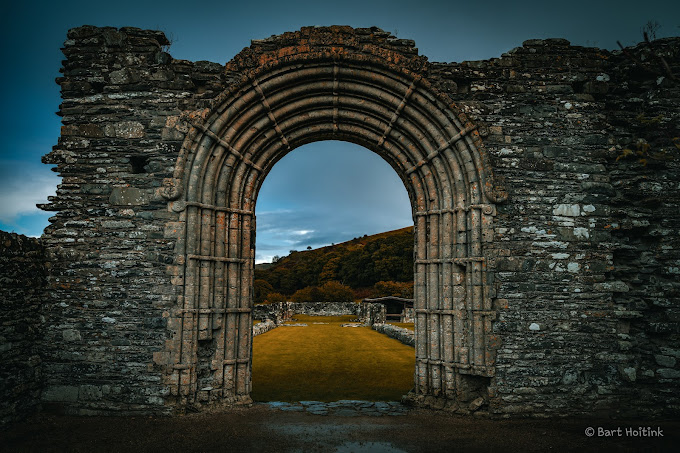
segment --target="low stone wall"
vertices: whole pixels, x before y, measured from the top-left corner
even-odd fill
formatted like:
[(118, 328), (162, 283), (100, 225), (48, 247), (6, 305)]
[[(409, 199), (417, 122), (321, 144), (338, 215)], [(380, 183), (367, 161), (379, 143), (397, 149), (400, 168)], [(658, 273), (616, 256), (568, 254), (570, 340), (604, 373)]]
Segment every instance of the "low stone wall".
[(355, 315), (363, 324), (372, 325), (385, 322), (385, 305), (376, 303), (365, 303), (359, 304), (352, 302), (310, 302), (306, 303), (280, 302), (280, 303), (257, 305), (253, 307), (253, 318), (262, 322), (253, 326), (253, 337), (269, 331), (298, 314), (314, 316), (334, 316)]
[(404, 318), (403, 322), (409, 323), (411, 322), (415, 322), (415, 309), (413, 308), (405, 308), (404, 311)]
[(386, 309), (385, 305), (378, 303), (362, 303), (360, 305), (359, 318), (366, 324), (371, 325), (385, 323), (386, 321)]
[(41, 240), (12, 233), (0, 231), (0, 364), (0, 426), (22, 419), (38, 410), (42, 383), (42, 365), (39, 353), (42, 328), (40, 317), (40, 310), (46, 274), (44, 251)]
[(293, 316), (293, 311), (291, 307), (292, 303), (290, 302), (282, 302), (278, 303), (255, 305), (253, 308), (253, 319), (262, 321), (271, 320), (277, 325)]
[(306, 302), (302, 303), (288, 302), (281, 302), (272, 304), (256, 305), (253, 310), (253, 319), (262, 321), (269, 320), (274, 321), (277, 325), (289, 319), (296, 314), (301, 314), (313, 316), (334, 316), (355, 315), (362, 323), (370, 325), (385, 322), (385, 308), (383, 304), (373, 303), (365, 303), (359, 304), (352, 302)]
[(277, 327), (277, 324), (272, 320), (268, 319), (253, 326), (253, 337), (254, 337), (267, 332)]
[(305, 302), (301, 303), (290, 303), (294, 314), (301, 314), (313, 316), (332, 316), (359, 315), (359, 304), (352, 302)]
[(386, 335), (399, 341), (404, 344), (410, 346), (415, 347), (415, 333), (408, 329), (403, 328), (389, 324), (381, 323), (377, 323), (372, 325), (373, 330)]

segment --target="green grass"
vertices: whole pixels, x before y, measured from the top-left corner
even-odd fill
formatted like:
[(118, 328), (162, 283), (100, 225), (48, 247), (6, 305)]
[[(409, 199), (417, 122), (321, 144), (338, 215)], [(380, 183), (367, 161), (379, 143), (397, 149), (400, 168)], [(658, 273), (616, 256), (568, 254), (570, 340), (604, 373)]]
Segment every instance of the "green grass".
[[(342, 323), (350, 321), (355, 316), (337, 317), (319, 317), (296, 315), (294, 323), (307, 323), (308, 327), (280, 327), (253, 338), (253, 387), (251, 395), (255, 401), (298, 401), (302, 400), (335, 401), (343, 399), (354, 399), (380, 401), (398, 400), (412, 388), (415, 359), (414, 349), (366, 327), (341, 327)], [(312, 324), (315, 322), (322, 322), (330, 324)]]
[(403, 328), (413, 331), (414, 331), (414, 324), (413, 322), (409, 323), (393, 322), (389, 322), (388, 324)]

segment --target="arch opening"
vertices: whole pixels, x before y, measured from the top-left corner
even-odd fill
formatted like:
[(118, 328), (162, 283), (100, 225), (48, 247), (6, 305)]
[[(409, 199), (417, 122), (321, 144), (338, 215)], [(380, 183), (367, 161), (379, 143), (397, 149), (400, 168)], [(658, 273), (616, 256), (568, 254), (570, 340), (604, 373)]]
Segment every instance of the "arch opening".
[[(380, 281), (410, 281), (412, 290), (413, 275), (411, 203), (402, 182), (391, 167), (378, 156), (364, 148), (346, 142), (325, 141), (301, 146), (288, 154), (276, 164), (266, 178), (257, 197), (256, 267), (254, 285), (255, 319), (261, 319), (263, 313), (275, 313), (282, 326), (253, 340), (252, 369), (252, 398), (257, 401), (276, 401), (399, 400), (412, 389), (415, 360), (414, 347), (401, 344), (366, 327), (355, 328), (360, 309), (360, 300), (374, 295), (374, 285)], [(288, 313), (291, 306), (277, 301), (315, 302), (309, 305), (291, 305), (295, 308), (287, 321), (281, 314)], [(271, 263), (278, 262), (276, 271), (258, 263)], [(297, 253), (309, 247), (310, 253)], [(400, 288), (408, 289), (409, 284), (401, 284)], [(333, 302), (322, 307), (322, 301)], [(384, 247), (390, 247), (389, 257)], [(379, 237), (366, 236), (381, 233)]]
[(255, 264), (271, 263), (273, 256), (283, 257), (292, 250), (301, 251), (309, 247), (315, 249), (366, 235), (370, 235), (398, 229), (413, 225), (410, 200), (403, 183), (392, 169), (378, 156), (364, 148), (347, 142), (325, 140), (296, 148), (275, 165), (258, 192), (255, 212), (257, 219), (256, 251)]
[[(331, 139), (351, 142), (372, 150), (389, 163), (403, 182), (409, 196), (415, 231), (414, 264), (416, 329), (416, 362), (414, 399), (432, 398), (464, 403), (473, 397), (488, 398), (485, 387), (494, 374), (493, 293), (490, 250), (495, 202), (502, 198), (493, 186), (493, 179), (474, 125), (419, 75), (386, 64), (377, 58), (306, 58), (266, 68), (219, 98), (213, 109), (187, 117), (189, 129), (175, 172), (166, 192), (171, 208), (178, 212), (185, 232), (175, 248), (182, 269), (177, 310), (172, 323), (177, 335), (170, 352), (174, 363), (165, 378), (172, 392), (182, 401), (249, 402), (252, 334), (252, 289), (254, 260), (255, 204), (260, 187), (273, 166), (290, 151), (306, 143)], [(199, 343), (215, 345), (199, 353)], [(198, 369), (210, 369), (200, 381)]]

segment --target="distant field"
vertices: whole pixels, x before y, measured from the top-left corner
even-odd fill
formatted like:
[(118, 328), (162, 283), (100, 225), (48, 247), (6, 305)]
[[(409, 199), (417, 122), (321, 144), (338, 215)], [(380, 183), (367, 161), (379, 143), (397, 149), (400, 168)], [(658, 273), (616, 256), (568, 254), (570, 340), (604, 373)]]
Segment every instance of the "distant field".
[(366, 327), (341, 327), (342, 323), (349, 322), (355, 316), (333, 317), (320, 317), (296, 315), (294, 323), (307, 323), (308, 327), (280, 327), (253, 338), (253, 385), (252, 396), (255, 401), (298, 401), (302, 400), (335, 401), (343, 399), (354, 399), (380, 401), (398, 400), (412, 388), (415, 359), (414, 349)]

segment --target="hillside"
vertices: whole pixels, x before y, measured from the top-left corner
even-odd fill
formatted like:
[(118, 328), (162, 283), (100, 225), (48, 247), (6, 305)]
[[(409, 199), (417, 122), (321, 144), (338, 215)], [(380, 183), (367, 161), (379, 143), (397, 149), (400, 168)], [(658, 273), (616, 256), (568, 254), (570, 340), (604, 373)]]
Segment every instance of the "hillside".
[(345, 242), (313, 250), (294, 252), (265, 267), (258, 264), (255, 270), (255, 278), (260, 288), (267, 286), (267, 292), (276, 292), (285, 295), (290, 295), (303, 288), (320, 286), (327, 282), (338, 282), (355, 290), (372, 287), (379, 282), (413, 282), (413, 226), (401, 229), (358, 238)]

